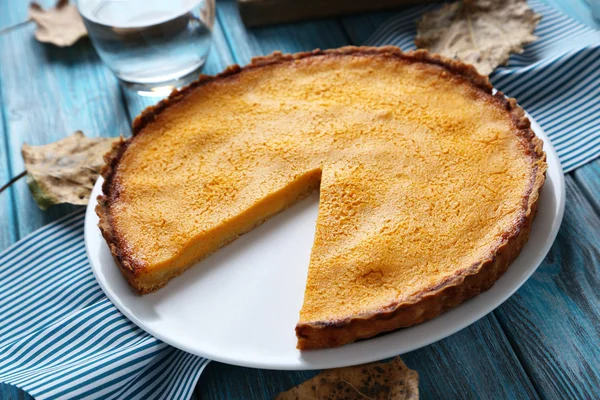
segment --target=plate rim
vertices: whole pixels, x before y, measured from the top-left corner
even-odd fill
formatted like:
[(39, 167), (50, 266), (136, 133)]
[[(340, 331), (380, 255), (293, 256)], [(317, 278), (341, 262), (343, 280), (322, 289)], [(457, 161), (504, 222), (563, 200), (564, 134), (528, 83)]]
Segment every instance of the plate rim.
[[(485, 311), (477, 313), (472, 313), (467, 317), (452, 325), (450, 329), (443, 330), (416, 341), (399, 351), (390, 350), (388, 356), (382, 357), (378, 354), (371, 356), (367, 355), (357, 362), (345, 360), (336, 362), (336, 357), (331, 357), (332, 362), (322, 362), (313, 364), (299, 363), (280, 364), (269, 362), (242, 360), (201, 351), (178, 341), (171, 336), (156, 331), (135, 316), (119, 299), (117, 293), (110, 288), (110, 283), (103, 280), (90, 254), (90, 246), (89, 242), (94, 229), (98, 233), (99, 229), (97, 225), (91, 221), (96, 217), (95, 210), (97, 199), (91, 198), (86, 208), (84, 230), (85, 248), (90, 267), (97, 282), (104, 293), (115, 307), (128, 319), (137, 326), (152, 336), (176, 348), (207, 359), (243, 367), (282, 370), (311, 370), (341, 367), (355, 365), (380, 360), (384, 358), (407, 353), (435, 343), (464, 329), (483, 318), (503, 304), (507, 300), (532, 276), (541, 264), (555, 241), (564, 216), (566, 196), (566, 189), (564, 173), (557, 153), (548, 136), (541, 127), (528, 113), (527, 115), (531, 122), (531, 126), (536, 135), (542, 139), (547, 157), (547, 162), (551, 160), (553, 166), (549, 163), (548, 171), (552, 168), (558, 168), (557, 185), (553, 192), (557, 194), (556, 214), (552, 222), (548, 239), (540, 249), (539, 253), (543, 255), (534, 267), (530, 267), (514, 286), (504, 292), (492, 302), (492, 306), (485, 307)], [(310, 353), (335, 351), (343, 353), (343, 349), (350, 345), (329, 349), (311, 350)], [(466, 303), (475, 302), (482, 295), (478, 295), (472, 299), (457, 306), (454, 310), (464, 307)], [(413, 327), (409, 327), (402, 330), (392, 331), (384, 336), (390, 336)], [(100, 176), (95, 184), (94, 189), (104, 180)], [(440, 316), (420, 324), (415, 327), (437, 320)], [(373, 338), (354, 343), (368, 343)], [(107, 246), (105, 241), (101, 246)]]

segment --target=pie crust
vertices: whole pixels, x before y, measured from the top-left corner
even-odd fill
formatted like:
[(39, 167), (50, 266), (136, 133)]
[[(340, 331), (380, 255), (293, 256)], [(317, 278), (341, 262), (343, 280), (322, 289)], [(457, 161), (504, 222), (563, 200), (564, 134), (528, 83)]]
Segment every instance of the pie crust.
[[(332, 50), (319, 50), (289, 55), (276, 52), (268, 56), (255, 58), (249, 65), (242, 68), (236, 65), (229, 67), (222, 73), (213, 77), (203, 75), (195, 82), (179, 91), (174, 91), (168, 98), (145, 110), (134, 121), (132, 138), (117, 143), (105, 157), (106, 163), (102, 173), (104, 179), (103, 194), (99, 196), (96, 211), (100, 219), (99, 226), (119, 268), (132, 287), (141, 294), (153, 291), (165, 285), (169, 280), (183, 272), (189, 265), (158, 278), (154, 276), (149, 280), (145, 280), (146, 266), (138, 261), (126, 237), (119, 234), (115, 228), (110, 206), (118, 200), (122, 189), (120, 181), (114, 179), (123, 156), (134, 139), (166, 109), (186, 99), (187, 95), (209, 82), (227, 79), (242, 72), (282, 63), (291, 63), (310, 57), (328, 57), (351, 56), (396, 58), (411, 62), (436, 65), (442, 68), (450, 75), (459, 77), (483, 93), (501, 104), (510, 115), (521, 136), (530, 145), (526, 151), (532, 165), (527, 194), (523, 198), (522, 211), (511, 227), (503, 233), (494, 250), (486, 257), (445, 277), (436, 284), (411, 295), (410, 299), (392, 302), (384, 307), (355, 314), (342, 319), (318, 321), (300, 321), (296, 327), (299, 349), (307, 349), (335, 347), (397, 329), (417, 324), (435, 317), (486, 290), (505, 272), (527, 241), (537, 209), (539, 195), (545, 179), (546, 163), (541, 140), (536, 137), (524, 112), (517, 104), (516, 100), (507, 98), (500, 92), (493, 93), (493, 89), (488, 79), (478, 74), (472, 66), (431, 54), (423, 50), (405, 53), (394, 47), (345, 47)], [(240, 234), (261, 223), (262, 219), (220, 242), (219, 247), (234, 239)], [(304, 191), (291, 199), (288, 205), (292, 204), (308, 192)]]

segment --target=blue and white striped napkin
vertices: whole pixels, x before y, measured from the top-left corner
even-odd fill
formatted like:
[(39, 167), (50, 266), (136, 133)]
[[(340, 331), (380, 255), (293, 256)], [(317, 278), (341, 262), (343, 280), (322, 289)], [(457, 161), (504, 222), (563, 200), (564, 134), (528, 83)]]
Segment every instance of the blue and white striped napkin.
[[(524, 53), (512, 55), (507, 66), (499, 68), (489, 77), (496, 88), (511, 97), (515, 97), (523, 108), (537, 121), (549, 136), (558, 153), (563, 169), (566, 173), (600, 156), (600, 32), (578, 22), (539, 0), (531, 0), (527, 3), (543, 17), (535, 32), (539, 39), (526, 47)], [(424, 11), (437, 7), (437, 5), (413, 7), (388, 21), (369, 38), (367, 45), (395, 45), (405, 50), (415, 49), (416, 21)]]
[(180, 351), (161, 342), (143, 331), (123, 316), (106, 297), (95, 280), (87, 260), (83, 235), (84, 215), (81, 211), (43, 227), (6, 250), (0, 256), (0, 382), (12, 384), (26, 391), (37, 399), (189, 399), (198, 379), (208, 360)]
[[(104, 295), (94, 278), (86, 258), (83, 235), (84, 215), (82, 210), (35, 232), (0, 254), (0, 381), (18, 386), (39, 399), (91, 398), (114, 399), (186, 399), (191, 396), (197, 380), (208, 361), (173, 348), (147, 334), (125, 318)], [(557, 149), (566, 173), (600, 155), (600, 33), (584, 26), (537, 0), (529, 3), (544, 17), (536, 32), (540, 39), (527, 47), (523, 54), (511, 57), (509, 65), (496, 71), (491, 78), (496, 87), (518, 100), (548, 133)], [(373, 45), (395, 44), (406, 50), (414, 48), (415, 21), (428, 6), (413, 8), (390, 20), (376, 32), (367, 43)]]

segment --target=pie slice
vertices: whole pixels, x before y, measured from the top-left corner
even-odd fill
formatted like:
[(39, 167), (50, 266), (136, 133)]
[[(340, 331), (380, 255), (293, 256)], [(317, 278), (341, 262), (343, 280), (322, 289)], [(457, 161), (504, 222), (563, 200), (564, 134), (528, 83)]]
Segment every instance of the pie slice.
[(116, 145), (107, 157), (103, 189), (97, 209), (102, 232), (124, 276), (139, 294), (154, 291), (201, 259), (319, 188), (320, 205), (303, 306), (296, 329), (299, 349), (333, 347), (425, 321), (493, 286), (527, 241), (546, 170), (545, 154), (522, 109), (501, 93), (493, 94), (488, 79), (477, 74), (473, 67), (421, 51), (405, 53), (396, 48), (345, 47), (340, 49), (287, 55), (277, 53), (256, 59), (244, 69), (234, 65), (215, 77), (201, 76), (198, 81), (143, 112), (134, 122), (133, 137)]

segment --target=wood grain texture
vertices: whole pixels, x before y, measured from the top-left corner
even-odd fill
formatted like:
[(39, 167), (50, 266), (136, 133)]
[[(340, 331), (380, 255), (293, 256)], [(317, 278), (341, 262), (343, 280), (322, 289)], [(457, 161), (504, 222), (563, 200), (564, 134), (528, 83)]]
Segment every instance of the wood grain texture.
[[(419, 389), (423, 399), (534, 399), (539, 397), (512, 350), (497, 321), (493, 316), (488, 316), (456, 334), (434, 344), (401, 356), (407, 366), (418, 371), (420, 375)], [(227, 366), (213, 361), (202, 375), (196, 388), (196, 395), (201, 399), (236, 399), (240, 398), (271, 399), (278, 393), (286, 390), (312, 377), (317, 372), (260, 370)], [(482, 379), (485, 375), (494, 379)]]
[(14, 386), (0, 383), (0, 399), (5, 400), (31, 400), (34, 399), (22, 390)]
[[(12, 55), (1, 59), (0, 66), (1, 95), (4, 102), (5, 136), (11, 171), (17, 173), (25, 169), (19, 150), (24, 142), (34, 145), (49, 143), (81, 129), (87, 136), (115, 136), (130, 130), (116, 79), (102, 64), (87, 39), (78, 42), (75, 46), (63, 49), (39, 43), (33, 39), (33, 26), (29, 25), (0, 35), (0, 53)], [(33, 200), (24, 179), (12, 186), (18, 211), (16, 238), (19, 238), (75, 209), (75, 207), (63, 205), (52, 208), (45, 212), (40, 210)], [(27, 6), (22, 2), (13, 0), (11, 10)], [(6, 14), (0, 12), (0, 23)]]
[[(0, 249), (4, 249), (8, 247), (16, 241), (16, 214), (14, 208), (14, 188), (10, 187), (0, 194)], [(0, 109), (0, 186), (4, 185), (14, 176), (20, 172), (13, 173), (10, 165), (5, 132), (4, 131), (5, 121), (3, 109)], [(0, 96), (0, 108), (5, 103)]]
[[(582, 191), (586, 196), (587, 200), (594, 206), (596, 213), (600, 215), (600, 159), (587, 164), (576, 170), (572, 174)], [(597, 126), (597, 128), (600, 132), (600, 121)], [(597, 235), (600, 236), (600, 231)]]
[(539, 395), (524, 370), (494, 315), (490, 314), (472, 325), (445, 339), (423, 348), (401, 356), (409, 367), (418, 371), (420, 375), (420, 392), (423, 399), (537, 399)]
[(211, 362), (206, 368), (200, 378), (196, 388), (195, 397), (204, 400), (229, 399), (272, 399), (279, 393), (286, 390), (315, 376), (319, 371), (301, 371), (295, 372), (253, 369), (233, 366), (215, 362)]
[(600, 396), (600, 291), (600, 218), (572, 177), (566, 176), (567, 194), (565, 216), (555, 244), (538, 270), (519, 291), (494, 312), (508, 336), (524, 367), (532, 379), (536, 388), (548, 398), (592, 399)]

